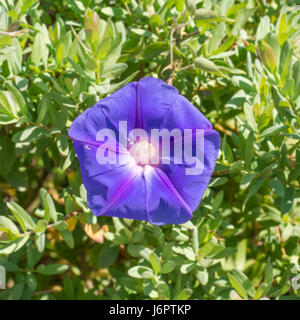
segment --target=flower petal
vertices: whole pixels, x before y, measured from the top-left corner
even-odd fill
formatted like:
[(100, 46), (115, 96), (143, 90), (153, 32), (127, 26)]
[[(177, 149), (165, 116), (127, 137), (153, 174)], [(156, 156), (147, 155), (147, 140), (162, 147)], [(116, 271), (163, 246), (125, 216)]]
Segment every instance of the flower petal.
[[(148, 216), (146, 209), (146, 193), (145, 182), (142, 176), (142, 172), (141, 168), (136, 166), (137, 170), (133, 170), (128, 174), (128, 164), (127, 167), (119, 168), (114, 171), (113, 170), (115, 181), (112, 186), (111, 182), (105, 197), (98, 192), (88, 193), (88, 204), (95, 215), (102, 215), (122, 218), (142, 220), (147, 220)], [(124, 177), (124, 171), (129, 175), (121, 179), (120, 176)], [(102, 185), (98, 180), (99, 186)]]
[[(119, 184), (119, 188), (113, 193), (109, 192), (107, 204), (102, 209), (100, 213), (106, 216), (111, 216), (130, 219), (143, 220), (147, 220), (148, 216), (146, 208), (146, 191), (145, 180), (143, 179), (142, 168), (137, 166), (135, 170), (124, 180)], [(91, 210), (96, 209), (95, 204), (97, 205), (98, 200), (99, 200), (97, 195), (89, 198), (89, 203)]]
[(145, 166), (144, 173), (146, 184), (147, 205), (148, 217), (149, 222), (159, 225), (184, 223), (192, 218), (191, 210), (187, 204), (172, 184), (168, 178), (160, 169), (149, 166)]
[(128, 84), (122, 88), (118, 90), (106, 98), (99, 101), (98, 106), (102, 108), (103, 111), (106, 116), (111, 122), (115, 127), (117, 131), (119, 127), (119, 121), (127, 121), (127, 131), (134, 129), (136, 121), (137, 92), (137, 82), (133, 82)]
[(216, 131), (212, 130), (207, 130), (204, 134), (204, 167), (202, 173), (198, 175), (186, 175), (186, 168), (191, 167), (184, 164), (180, 165), (171, 163), (172, 164), (162, 165), (161, 167), (165, 174), (167, 175), (174, 186), (187, 204), (188, 204), (192, 211), (196, 210), (198, 206), (209, 183), (212, 174), (214, 170), (219, 151), (220, 143), (220, 139), (219, 135)]
[(82, 141), (96, 146), (101, 143), (96, 142), (96, 137), (99, 130), (105, 128), (109, 128), (111, 125), (102, 110), (98, 105), (94, 105), (94, 106), (86, 110), (75, 119), (72, 124), (69, 131), (69, 136), (74, 140)]
[(139, 120), (136, 125), (137, 127), (145, 129), (148, 133), (153, 128), (159, 128), (163, 120), (167, 115), (171, 109), (172, 105), (178, 96), (178, 92), (176, 88), (171, 86), (167, 84), (163, 81), (159, 79), (151, 77), (147, 77), (142, 79), (138, 83), (138, 99), (137, 112), (139, 116), (137, 117)]
[(211, 129), (212, 126), (208, 119), (193, 105), (183, 96), (178, 94), (176, 99), (170, 111), (167, 116), (161, 124), (161, 128), (166, 128), (170, 130), (177, 128), (182, 130), (187, 129)]
[(145, 185), (144, 179), (142, 177), (142, 168), (136, 165), (135, 162), (128, 156), (126, 164), (98, 164), (96, 155), (97, 147), (88, 145), (88, 149), (83, 142), (74, 141), (74, 145), (80, 164), (82, 180), (87, 191), (88, 206), (96, 216), (100, 215), (113, 216), (132, 219), (147, 220)]

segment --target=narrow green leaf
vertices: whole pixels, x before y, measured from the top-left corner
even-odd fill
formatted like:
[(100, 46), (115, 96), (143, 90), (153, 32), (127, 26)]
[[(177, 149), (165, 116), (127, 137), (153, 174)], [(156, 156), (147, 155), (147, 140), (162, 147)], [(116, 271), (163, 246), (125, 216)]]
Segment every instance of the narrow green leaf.
[(208, 48), (208, 55), (209, 55), (216, 50), (225, 35), (226, 28), (226, 24), (223, 22), (221, 22), (217, 27), (214, 32), (212, 37), (209, 42), (208, 45), (207, 50)]
[(97, 13), (88, 8), (84, 16), (84, 28), (87, 40), (91, 43), (95, 43), (97, 41), (98, 35), (98, 31), (99, 17)]
[(45, 248), (46, 241), (46, 237), (45, 232), (43, 232), (35, 234), (35, 243), (39, 252), (43, 252)]
[(3, 231), (8, 231), (14, 234), (14, 235), (18, 235), (20, 234), (18, 229), (16, 225), (15, 225), (13, 221), (12, 221), (8, 218), (4, 216), (0, 216), (0, 230)]
[(37, 273), (45, 275), (57, 275), (63, 273), (68, 270), (69, 266), (64, 264), (51, 264), (43, 265), (45, 264), (41, 264), (37, 267), (36, 271)]
[(4, 245), (0, 248), (0, 254), (8, 255), (19, 250), (20, 249), (25, 245), (28, 240), (30, 236), (28, 235), (24, 235), (26, 236), (20, 237), (17, 239)]
[(237, 278), (232, 275), (233, 274), (228, 273), (227, 276), (229, 280), (229, 281), (232, 286), (240, 296), (241, 297), (244, 299), (247, 298), (247, 293), (243, 286)]
[(57, 214), (56, 210), (55, 205), (52, 198), (48, 193), (46, 197), (45, 212), (45, 219), (49, 221), (50, 219), (55, 222), (57, 221)]
[(161, 268), (161, 264), (159, 259), (155, 253), (153, 251), (150, 255), (150, 262), (153, 269), (156, 275), (157, 274), (160, 272)]
[(34, 230), (35, 228), (35, 224), (34, 222), (28, 213), (21, 207), (16, 203), (14, 202), (9, 203), (8, 201), (7, 206), (9, 209), (13, 214), (18, 222), (22, 228), (25, 233), (28, 229), (30, 230)]

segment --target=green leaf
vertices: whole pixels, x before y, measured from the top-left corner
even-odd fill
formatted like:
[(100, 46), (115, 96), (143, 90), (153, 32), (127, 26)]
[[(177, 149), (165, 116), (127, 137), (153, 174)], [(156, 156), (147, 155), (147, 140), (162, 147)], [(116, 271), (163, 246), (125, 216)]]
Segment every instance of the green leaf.
[(9, 203), (8, 201), (7, 206), (9, 209), (13, 214), (18, 222), (22, 228), (25, 233), (28, 230), (34, 230), (35, 228), (35, 224), (31, 217), (30, 216), (24, 209), (14, 202)]
[(157, 14), (153, 14), (150, 18), (149, 20), (149, 24), (150, 24), (152, 28), (159, 27), (161, 26), (162, 22), (162, 21), (161, 17)]
[(218, 46), (219, 47), (208, 56), (210, 56), (214, 55), (214, 56), (226, 51), (227, 50), (233, 45), (236, 39), (236, 36), (232, 36), (232, 35), (230, 36)]
[(275, 53), (273, 49), (266, 41), (262, 40), (260, 42), (260, 46), (258, 50), (259, 56), (260, 54), (261, 59), (266, 66), (271, 70), (269, 71), (275, 72), (277, 68), (277, 59)]
[(61, 274), (68, 270), (69, 268), (69, 266), (65, 264), (50, 264), (44, 265), (46, 264), (41, 264), (36, 268), (36, 272), (40, 274), (47, 275), (56, 275)]
[(8, 218), (4, 216), (0, 216), (0, 230), (3, 231), (8, 231), (15, 235), (19, 235), (20, 234), (18, 229), (16, 225)]
[(101, 269), (110, 267), (117, 259), (119, 254), (119, 246), (114, 245), (110, 244), (111, 245), (107, 245), (102, 251), (98, 259), (98, 267), (101, 268)]
[(295, 191), (294, 193), (294, 188), (290, 187), (285, 187), (285, 194), (283, 198), (282, 199), (281, 209), (283, 214), (288, 213), (291, 209), (293, 205), (294, 201)]
[(173, 299), (176, 300), (185, 300), (189, 299), (192, 294), (193, 294), (193, 290), (189, 288), (185, 288), (179, 292)]
[(150, 255), (150, 262), (153, 269), (156, 275), (157, 274), (160, 272), (161, 268), (161, 264), (159, 259), (155, 253), (153, 251)]
[(237, 246), (237, 250), (235, 254), (235, 264), (237, 269), (241, 271), (244, 269), (246, 261), (247, 251), (247, 246), (248, 242), (247, 239), (244, 239), (240, 241)]
[(262, 206), (265, 210), (266, 208), (266, 219), (268, 220), (272, 220), (280, 224), (281, 222), (282, 224), (281, 212), (277, 209), (271, 206), (264, 204)]
[(142, 53), (145, 60), (153, 59), (153, 58), (158, 56), (163, 52), (169, 50), (169, 47), (166, 42), (160, 41), (156, 41), (158, 42), (153, 42), (148, 45)]
[(188, 263), (181, 265), (180, 270), (180, 272), (183, 274), (187, 274), (191, 272), (195, 267), (195, 264), (193, 263)]
[(43, 256), (43, 252), (39, 252), (36, 247), (37, 246), (34, 246), (32, 241), (31, 240), (28, 244), (27, 249), (27, 264), (29, 269), (33, 269), (34, 267), (42, 257)]
[(294, 229), (292, 224), (290, 223), (289, 223), (283, 228), (282, 235), (282, 241), (284, 242), (288, 240), (291, 236)]
[(234, 270), (230, 273), (233, 274), (236, 279), (243, 285), (243, 287), (246, 291), (248, 296), (253, 297), (254, 297), (255, 293), (255, 290), (251, 282), (245, 274), (241, 271), (237, 269)]
[(66, 59), (70, 62), (76, 73), (77, 73), (83, 78), (89, 81), (90, 81), (94, 82), (95, 80), (91, 78), (81, 66), (73, 61), (73, 60), (68, 57)]
[(219, 24), (215, 30), (212, 37), (209, 42), (208, 45), (207, 50), (208, 48), (208, 55), (209, 55), (215, 51), (221, 42), (223, 38), (225, 35), (226, 28), (226, 24), (223, 22)]
[(61, 42), (58, 46), (56, 52), (56, 59), (59, 64), (61, 63), (64, 56), (65, 50), (64, 44)]
[(102, 75), (103, 77), (108, 78), (113, 78), (118, 76), (122, 73), (127, 69), (127, 64), (123, 63), (117, 63), (107, 69), (105, 71)]
[(48, 222), (50, 219), (54, 222), (58, 221), (57, 220), (57, 214), (54, 202), (52, 198), (48, 193), (46, 197), (45, 210), (45, 218)]
[(210, 241), (208, 242), (199, 249), (198, 254), (201, 257), (205, 257), (212, 251), (214, 246), (212, 242)]
[(46, 230), (47, 226), (47, 221), (43, 220), (39, 220), (36, 225), (35, 230), (34, 228), (34, 232), (38, 233), (43, 232)]
[(119, 58), (121, 54), (122, 42), (122, 34), (120, 33), (119, 32), (115, 38), (114, 38), (112, 43), (111, 48), (108, 54), (103, 60), (103, 69), (106, 70), (115, 64)]
[(294, 99), (295, 99), (299, 96), (300, 88), (300, 62), (299, 60), (294, 64), (293, 71), (293, 77), (295, 81), (294, 90), (293, 100)]
[(12, 141), (16, 143), (21, 142), (33, 142), (37, 140), (38, 140), (46, 134), (45, 130), (37, 126), (31, 126), (21, 131), (19, 131), (13, 135)]
[(255, 139), (253, 134), (251, 133), (250, 132), (246, 141), (245, 149), (245, 153), (244, 158), (246, 167), (250, 168), (251, 161), (253, 154), (254, 147), (254, 143)]
[(15, 98), (11, 91), (0, 91), (0, 112), (4, 115), (9, 116), (9, 118), (13, 119), (17, 119), (17, 115), (19, 111), (19, 107)]
[(228, 178), (226, 177), (221, 177), (213, 179), (212, 179), (209, 185), (209, 187), (215, 187), (223, 185), (227, 183), (228, 182)]
[(231, 30), (232, 35), (235, 35), (240, 33), (240, 31), (244, 26), (248, 20), (249, 18), (253, 16), (256, 10), (256, 8), (253, 8), (249, 9), (245, 9), (239, 10), (237, 15), (235, 18), (235, 22), (232, 31)]
[(211, 20), (217, 17), (217, 15), (216, 13), (212, 11), (207, 9), (201, 8), (202, 9), (197, 9), (194, 16), (195, 18), (195, 20)]
[(198, 228), (195, 226), (192, 231), (192, 244), (194, 252), (197, 254), (197, 253), (199, 249), (199, 241)]
[(67, 229), (60, 231), (60, 233), (62, 237), (68, 246), (69, 248), (73, 249), (74, 247), (74, 240), (72, 232), (71, 232)]
[(39, 252), (43, 252), (45, 248), (46, 241), (46, 237), (45, 232), (43, 232), (35, 234), (35, 243)]
[(254, 178), (256, 176), (253, 174), (246, 174), (242, 179), (240, 185), (240, 189), (242, 190), (246, 190)]
[(275, 57), (276, 65), (277, 66), (279, 65), (280, 53), (280, 44), (278, 39), (276, 35), (272, 33), (270, 33), (266, 36), (265, 40), (270, 46), (271, 47)]
[(86, 66), (86, 69), (96, 72), (99, 72), (99, 67), (100, 69), (98, 62), (93, 58), (89, 58), (87, 62), (85, 68)]
[(72, 300), (74, 299), (74, 295), (75, 291), (73, 282), (71, 278), (67, 275), (65, 275), (63, 279), (63, 284), (64, 290), (66, 294), (67, 299)]
[(257, 178), (252, 182), (251, 183), (248, 193), (244, 201), (242, 208), (243, 212), (245, 210), (246, 204), (250, 198), (256, 194), (262, 186), (265, 181), (263, 178)]
[(22, 281), (18, 283), (10, 289), (9, 296), (8, 300), (19, 300), (21, 297), (24, 290), (24, 282)]
[(7, 136), (0, 136), (0, 173), (2, 176), (6, 176), (12, 169), (15, 161), (15, 150), (14, 145), (11, 141)]
[(200, 69), (206, 72), (217, 73), (215, 74), (223, 75), (218, 66), (213, 62), (203, 57), (199, 57), (194, 60), (195, 67)]
[(19, 237), (19, 238), (4, 245), (0, 248), (0, 254), (8, 255), (19, 250), (20, 249), (25, 245), (28, 240), (30, 236), (28, 235), (24, 235), (26, 236)]
[(285, 41), (282, 48), (280, 56), (279, 70), (278, 70), (282, 80), (285, 81), (287, 80), (291, 63), (292, 54), (292, 50), (291, 49), (288, 41)]
[(213, 202), (212, 207), (211, 214), (215, 213), (217, 211), (221, 204), (223, 200), (224, 195), (224, 191), (222, 189), (216, 196)]
[(261, 18), (256, 33), (256, 39), (257, 41), (265, 38), (265, 37), (270, 31), (270, 20), (269, 16), (265, 16)]
[(257, 300), (261, 298), (264, 293), (265, 290), (267, 286), (267, 284), (263, 283), (257, 288), (254, 298), (256, 300)]
[(42, 59), (44, 54), (47, 55), (48, 55), (48, 51), (46, 48), (46, 46), (44, 38), (41, 32), (38, 32), (35, 38), (32, 49), (31, 57), (31, 61), (38, 67)]
[(95, 12), (88, 8), (84, 16), (84, 28), (87, 41), (89, 41), (91, 44), (96, 42), (98, 37), (98, 32), (99, 18), (96, 12)]
[(209, 275), (207, 271), (205, 270), (203, 271), (198, 271), (196, 276), (197, 278), (200, 282), (202, 286), (204, 286), (208, 283)]
[(151, 269), (147, 267), (143, 266), (137, 266), (130, 268), (128, 271), (129, 276), (136, 278), (152, 279), (151, 278), (153, 277), (153, 273)]
[(187, 247), (183, 249), (183, 253), (187, 259), (191, 261), (195, 261), (196, 259), (195, 253), (193, 249), (191, 247)]
[(6, 85), (5, 83), (6, 87), (13, 95), (17, 104), (18, 104), (18, 108), (21, 112), (24, 115), (28, 115), (28, 111), (25, 99), (24, 98), (20, 91), (12, 84), (8, 81), (7, 80)]
[[(245, 117), (247, 122), (256, 133), (257, 130), (257, 126), (253, 111), (253, 106), (252, 106), (248, 103), (244, 103), (244, 111)], [(252, 90), (252, 87), (251, 88)]]
[(166, 261), (163, 265), (162, 265), (160, 273), (165, 274), (172, 272), (175, 268), (176, 266), (176, 262), (171, 260)]
[(241, 297), (244, 299), (247, 298), (247, 293), (242, 284), (235, 276), (229, 273), (227, 273), (227, 276), (231, 285), (240, 296)]
[(28, 288), (29, 286), (30, 291), (33, 292), (36, 290), (38, 284), (37, 281), (36, 277), (31, 273), (29, 273), (28, 272), (26, 281)]
[(191, 13), (195, 13), (196, 9), (196, 5), (195, 0), (185, 0), (185, 2), (187, 10), (191, 12)]
[(263, 291), (263, 295), (267, 295), (271, 289), (272, 285), (273, 277), (273, 268), (272, 263), (268, 262), (267, 262), (264, 269), (264, 279), (265, 287)]
[(30, 9), (36, 1), (34, 0), (24, 0), (19, 15), (21, 16), (25, 13), (30, 10)]
[(97, 49), (95, 58), (98, 60), (101, 60), (105, 58), (108, 54), (111, 48), (112, 44), (112, 37), (108, 36), (99, 44)]
[(260, 136), (262, 137), (260, 138), (265, 138), (271, 136), (275, 136), (273, 135), (277, 134), (286, 129), (286, 125), (282, 124), (276, 124), (276, 125), (269, 127), (262, 132)]
[(106, 8), (102, 8), (101, 11), (102, 13), (110, 17), (115, 17), (119, 18), (119, 19), (124, 17), (127, 13), (125, 10), (119, 7), (104, 7)]
[(283, 185), (279, 179), (278, 177), (274, 177), (276, 178), (272, 178), (269, 182), (269, 186), (274, 193), (280, 197), (284, 197), (285, 193), (285, 190)]
[(244, 91), (249, 92), (253, 91), (253, 83), (248, 79), (242, 76), (233, 76), (232, 79), (232, 83), (236, 86), (244, 90)]

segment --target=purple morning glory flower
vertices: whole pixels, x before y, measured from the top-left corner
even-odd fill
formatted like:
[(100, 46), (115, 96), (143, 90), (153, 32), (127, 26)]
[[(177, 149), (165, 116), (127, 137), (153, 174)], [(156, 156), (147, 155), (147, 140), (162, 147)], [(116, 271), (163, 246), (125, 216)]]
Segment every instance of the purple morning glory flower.
[[(178, 93), (177, 89), (156, 78), (148, 77), (136, 82), (130, 83), (85, 111), (75, 119), (69, 131), (69, 135), (72, 139), (80, 164), (82, 179), (87, 192), (88, 205), (95, 216), (104, 215), (132, 219), (145, 220), (158, 225), (183, 223), (192, 218), (192, 213), (197, 209), (209, 182), (214, 169), (220, 146), (219, 134), (213, 130), (211, 124), (204, 115), (200, 112), (184, 97)], [(179, 143), (171, 136), (169, 155), (164, 156), (161, 138), (154, 143), (147, 138), (140, 135), (132, 136), (132, 132), (142, 130), (150, 135), (153, 129), (159, 130), (166, 129), (170, 132), (175, 129), (178, 135), (186, 136), (192, 143), (190, 156), (186, 156), (185, 151), (178, 155), (175, 150), (179, 145), (179, 151), (185, 148), (183, 138)], [(189, 160), (194, 159), (198, 129), (201, 129), (203, 146), (201, 170), (195, 173), (187, 174), (187, 169), (198, 169), (196, 160), (194, 164)], [(121, 134), (120, 123), (126, 124)], [(106, 135), (107, 131), (111, 132), (110, 136)], [(160, 161), (155, 163), (154, 158)]]

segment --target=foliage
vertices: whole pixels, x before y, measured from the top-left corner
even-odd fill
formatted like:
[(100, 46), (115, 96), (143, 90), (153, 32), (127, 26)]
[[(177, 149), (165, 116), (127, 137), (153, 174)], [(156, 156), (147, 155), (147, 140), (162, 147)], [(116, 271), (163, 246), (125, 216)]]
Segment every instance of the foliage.
[[(300, 169), (300, 10), (295, 1), (273, 0), (201, 0), (145, 0), (141, 1), (71, 0), (38, 1), (30, 0), (2, 0), (0, 6), (0, 263), (7, 271), (7, 289), (0, 291), (1, 299), (258, 299), (300, 299), (300, 290), (292, 286), (291, 279), (299, 273), (300, 199), (299, 183)], [(222, 145), (214, 176), (193, 219), (184, 225), (154, 226), (144, 222), (93, 216), (86, 204), (86, 193), (81, 181), (78, 162), (67, 131), (74, 118), (101, 98), (130, 82), (148, 75), (159, 77), (172, 84), (205, 114), (222, 136)]]

